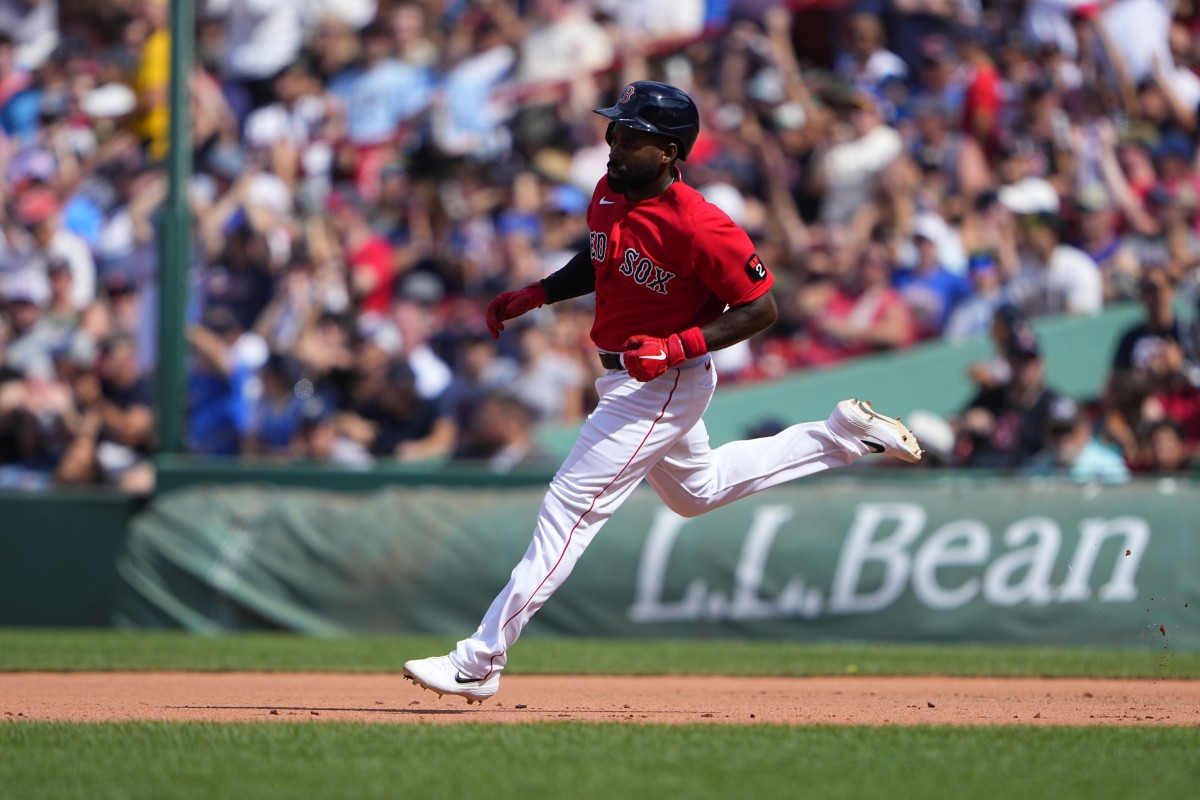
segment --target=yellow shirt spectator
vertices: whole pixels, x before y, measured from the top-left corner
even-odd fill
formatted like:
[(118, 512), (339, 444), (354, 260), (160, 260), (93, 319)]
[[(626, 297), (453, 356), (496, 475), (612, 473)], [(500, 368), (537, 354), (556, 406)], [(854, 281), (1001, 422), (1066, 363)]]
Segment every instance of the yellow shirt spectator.
[(159, 28), (149, 35), (143, 47), (134, 80), (134, 88), (139, 100), (141, 112), (136, 124), (136, 131), (148, 145), (149, 154), (155, 160), (165, 157), (168, 148), (169, 112), (168, 94), (170, 73), (170, 36), (167, 28)]

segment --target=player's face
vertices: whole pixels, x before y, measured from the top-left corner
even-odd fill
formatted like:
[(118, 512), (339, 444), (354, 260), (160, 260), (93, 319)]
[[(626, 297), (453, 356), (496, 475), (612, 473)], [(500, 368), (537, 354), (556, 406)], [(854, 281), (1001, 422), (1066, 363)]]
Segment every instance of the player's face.
[(619, 125), (612, 125), (607, 136), (610, 147), (607, 176), (610, 187), (616, 192), (627, 195), (658, 181), (669, 167), (676, 151), (676, 145), (667, 138), (657, 134), (636, 130)]

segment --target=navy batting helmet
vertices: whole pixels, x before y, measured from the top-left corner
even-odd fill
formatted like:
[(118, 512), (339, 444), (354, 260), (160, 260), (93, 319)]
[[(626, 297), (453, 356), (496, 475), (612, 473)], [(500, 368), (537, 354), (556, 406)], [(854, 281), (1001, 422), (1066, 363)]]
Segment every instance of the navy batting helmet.
[(612, 120), (612, 124), (618, 124), (637, 130), (659, 134), (668, 137), (678, 144), (680, 159), (686, 159), (696, 141), (699, 131), (699, 114), (696, 104), (686, 93), (671, 85), (653, 81), (638, 81), (628, 85), (622, 92), (617, 103), (611, 107), (594, 111)]

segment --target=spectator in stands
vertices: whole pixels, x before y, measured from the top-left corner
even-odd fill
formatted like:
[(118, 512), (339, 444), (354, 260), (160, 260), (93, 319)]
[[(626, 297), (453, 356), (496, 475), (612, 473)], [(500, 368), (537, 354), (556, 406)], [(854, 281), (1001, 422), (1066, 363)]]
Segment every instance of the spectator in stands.
[(927, 182), (935, 182), (941, 190), (941, 202), (928, 210), (936, 213), (943, 212), (957, 217), (990, 185), (991, 177), (983, 148), (978, 141), (952, 124), (949, 110), (944, 101), (936, 98), (924, 98), (913, 103), (911, 111), (915, 130), (910, 147), (911, 154)]
[(519, 335), (519, 347), (521, 370), (512, 391), (526, 406), (534, 411), (534, 422), (571, 422), (580, 419), (583, 414), (582, 391), (583, 374), (578, 364), (554, 348), (550, 331), (536, 324), (521, 327)]
[(919, 338), (927, 339), (939, 337), (955, 308), (971, 294), (971, 288), (965, 278), (946, 269), (937, 249), (944, 222), (930, 214), (920, 214), (916, 221), (913, 242), (917, 253), (915, 266), (908, 270), (896, 270), (893, 283), (912, 310)]
[(963, 65), (967, 72), (964, 80), (965, 90), (963, 101), (962, 130), (976, 141), (986, 155), (994, 154), (999, 144), (1001, 131), (1001, 108), (1004, 100), (1003, 95), (1002, 78), (989, 49), (990, 39), (988, 31), (982, 27), (973, 25), (960, 32), (958, 43)]
[(504, 473), (518, 467), (550, 466), (548, 455), (538, 446), (534, 433), (537, 411), (508, 392), (494, 392), (484, 397), (454, 458), (461, 461), (483, 461), (492, 472)]
[(1200, 354), (1196, 351), (1200, 343), (1200, 336), (1193, 321), (1180, 317), (1175, 310), (1176, 293), (1172, 277), (1165, 268), (1147, 269), (1138, 285), (1138, 292), (1145, 314), (1143, 320), (1129, 327), (1121, 334), (1113, 357), (1112, 368), (1118, 375), (1115, 380), (1124, 380), (1128, 378), (1127, 372), (1146, 361), (1149, 353), (1168, 343), (1178, 347), (1187, 365), (1193, 368), (1200, 368)]
[(225, 23), (225, 49), (221, 67), (226, 96), (239, 120), (244, 120), (249, 112), (273, 101), (273, 83), (275, 76), (298, 57), (302, 44), (302, 7), (298, 4), (265, 0), (209, 0), (209, 11), (223, 16)]
[(376, 458), (396, 458), (402, 455), (402, 446), (426, 439), (432, 433), (438, 410), (433, 402), (421, 396), (416, 385), (416, 375), (405, 361), (395, 361), (390, 367), (388, 377), (371, 391), (370, 395), (360, 398), (354, 409), (342, 415), (341, 428)]
[(991, 331), (996, 312), (1003, 302), (1002, 283), (995, 257), (988, 251), (977, 251), (968, 257), (968, 274), (970, 285), (968, 296), (953, 309), (942, 332), (946, 341), (959, 342)]
[(1014, 325), (1014, 333), (1005, 353), (1011, 375), (1004, 384), (983, 389), (968, 402), (954, 422), (957, 431), (956, 458), (966, 466), (1010, 470), (1022, 468), (1045, 447), (1046, 422), (1052, 406), (1060, 396), (1046, 386), (1045, 367), (1036, 335), (1026, 323), (1021, 322)]
[[(244, 124), (245, 149), (254, 162), (266, 168), (279, 177), (294, 191), (304, 176), (312, 179), (322, 177), (328, 160), (332, 158), (328, 142), (321, 140), (326, 131), (329, 111), (313, 75), (307, 58), (301, 57), (284, 67), (276, 76), (273, 83), (274, 101), (249, 113)], [(317, 190), (329, 188), (318, 184)]]
[(169, 118), (168, 96), (170, 72), (170, 60), (169, 3), (165, 0), (142, 0), (138, 11), (146, 27), (147, 35), (139, 54), (133, 85), (136, 95), (136, 130), (140, 138), (146, 143), (148, 154), (157, 161), (166, 155), (168, 146)]
[(433, 348), (431, 343), (436, 332), (438, 306), (444, 298), (444, 289), (438, 279), (426, 272), (412, 272), (397, 284), (397, 292), (391, 306), (392, 318), (400, 337), (400, 353), (415, 373), (418, 393), (427, 400), (436, 401), (451, 383), (453, 375), (445, 361)]
[(825, 366), (866, 353), (911, 346), (917, 339), (917, 329), (912, 312), (901, 294), (891, 286), (891, 267), (889, 250), (883, 242), (872, 242), (849, 270), (831, 278), (820, 279), (802, 289), (801, 305), (804, 313), (803, 330), (793, 357), (798, 364), (809, 366)]
[(429, 12), (424, 4), (415, 0), (401, 0), (392, 6), (388, 19), (392, 36), (395, 56), (401, 61), (412, 66), (430, 68), (435, 66), (439, 59), (438, 47), (430, 34), (429, 25)]
[(3, 291), (4, 308), (7, 320), (6, 364), (22, 376), (31, 375), (49, 376), (52, 372), (51, 354), (55, 347), (62, 343), (61, 333), (50, 323), (43, 320), (43, 306), (45, 302), (45, 291), (41, 285), (25, 274), (6, 275)]
[(187, 337), (192, 350), (192, 360), (188, 377), (189, 410), (186, 436), (189, 452), (213, 456), (227, 456), (239, 454), (241, 447), (241, 438), (247, 429), (253, 380), (268, 353), (265, 342), (255, 334), (246, 332), (233, 312), (220, 306), (209, 309), (202, 323), (189, 326)]
[(1195, 449), (1188, 446), (1181, 425), (1173, 420), (1163, 419), (1148, 425), (1143, 436), (1142, 456), (1133, 466), (1134, 471), (1140, 473), (1153, 473), (1159, 475), (1186, 475), (1195, 469)]
[(51, 187), (34, 185), (26, 189), (18, 197), (9, 199), (11, 210), (10, 223), (4, 226), (4, 236), (0, 238), (0, 272), (23, 274), (23, 279), (35, 286), (40, 298), (48, 294), (47, 269), (50, 260), (60, 260), (67, 264), (72, 273), (71, 300), (76, 309), (81, 310), (94, 300), (96, 293), (96, 272), (94, 259), (85, 241), (62, 226), (61, 204), (56, 192)]
[(851, 16), (847, 24), (848, 48), (840, 53), (835, 64), (835, 71), (846, 81), (859, 90), (877, 96), (882, 96), (885, 84), (891, 81), (906, 81), (909, 76), (908, 66), (899, 56), (887, 49), (885, 32), (880, 16), (860, 10)]
[(569, 81), (611, 66), (614, 56), (614, 45), (607, 32), (589, 16), (584, 5), (564, 0), (533, 0), (528, 16), (528, 30), (522, 43), (518, 74), (519, 80), (531, 83)]
[(242, 437), (242, 453), (247, 455), (284, 456), (289, 454), (303, 415), (304, 398), (297, 390), (300, 378), (294, 364), (278, 353), (271, 353), (258, 371), (259, 389), (251, 398), (246, 430)]
[(1120, 230), (1120, 212), (1114, 205), (1110, 192), (1104, 184), (1091, 183), (1081, 189), (1074, 200), (1078, 218), (1077, 247), (1094, 260), (1103, 278), (1105, 303), (1136, 296), (1136, 286), (1141, 267), (1136, 252), (1122, 236)]
[(153, 486), (154, 480), (149, 460), (154, 442), (154, 403), (153, 388), (140, 370), (136, 339), (128, 335), (116, 334), (103, 344), (100, 355), (100, 396), (98, 404), (101, 422), (95, 454), (102, 482), (121, 486), (128, 491), (144, 492)]
[(820, 217), (825, 224), (850, 225), (856, 214), (867, 208), (885, 172), (901, 156), (903, 144), (900, 134), (880, 119), (877, 100), (861, 91), (853, 91), (835, 99), (839, 120), (851, 134), (845, 140), (834, 143), (826, 150), (813, 174), (814, 189), (822, 194)]
[(360, 150), (360, 158), (383, 149), (399, 134), (398, 127), (424, 111), (430, 99), (432, 84), (428, 67), (406, 63), (394, 57), (391, 30), (382, 23), (373, 23), (362, 31), (363, 61), (360, 69), (342, 86), (337, 89), (338, 97), (345, 106), (347, 139), (350, 143)]
[(1026, 316), (1063, 313), (1074, 314), (1094, 314), (1099, 312), (1103, 304), (1103, 282), (1099, 269), (1090, 256), (1076, 248), (1063, 243), (1063, 221), (1057, 213), (1040, 212), (1021, 216), (1020, 223), (1021, 261), (1018, 274), (1008, 282), (1007, 294)]
[(45, 61), (60, 41), (60, 28), (57, 2), (30, 2), (26, 0), (3, 0), (0, 4), (0, 29), (6, 32), (15, 46), (15, 60), (21, 69), (34, 69)]
[(1098, 441), (1093, 434), (1093, 424), (1081, 407), (1071, 398), (1059, 397), (1050, 407), (1045, 423), (1046, 448), (1031, 459), (1024, 469), (1027, 475), (1062, 476), (1078, 482), (1123, 483), (1129, 481), (1129, 471), (1121, 455)]
[[(1144, 458), (1139, 433), (1147, 420), (1174, 418), (1182, 424), (1189, 418), (1197, 371), (1197, 337), (1194, 324), (1177, 316), (1174, 307), (1175, 292), (1169, 272), (1163, 268), (1146, 270), (1139, 284), (1145, 319), (1127, 329), (1119, 339), (1104, 392), (1105, 400), (1104, 436), (1119, 445), (1128, 463), (1135, 464)], [(1200, 438), (1193, 432), (1188, 439)]]
[(322, 245), (320, 252), (330, 258), (343, 254), (355, 309), (361, 314), (382, 315), (387, 314), (394, 289), (395, 273), (394, 250), (387, 240), (371, 229), (366, 216), (367, 201), (352, 187), (342, 187), (331, 193), (328, 199), (329, 231), (336, 240), (336, 250), (331, 245)]

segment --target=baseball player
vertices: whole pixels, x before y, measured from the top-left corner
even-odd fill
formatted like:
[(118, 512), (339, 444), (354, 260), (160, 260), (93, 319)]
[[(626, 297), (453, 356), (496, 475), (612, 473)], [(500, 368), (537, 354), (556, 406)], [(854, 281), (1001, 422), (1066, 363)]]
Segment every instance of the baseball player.
[(923, 453), (915, 436), (898, 420), (878, 414), (863, 400), (842, 400), (827, 420), (795, 425), (770, 438), (733, 442), (712, 450), (702, 417), (716, 388), (717, 376), (710, 353), (762, 332), (776, 321), (778, 311), (770, 290), (774, 279), (745, 232), (683, 181), (677, 162), (686, 159), (699, 133), (698, 107), (682, 90), (662, 83), (640, 80), (627, 86), (614, 106), (596, 111), (610, 120), (606, 136), (610, 149), (607, 173), (598, 182), (587, 213), (591, 244), (551, 276), (521, 289), (499, 294), (486, 309), (489, 332), (497, 339), (506, 322), (543, 305), (595, 292), (595, 319), (591, 334), (606, 372), (597, 382), (599, 401), (545, 495), (530, 546), (474, 633), (448, 655), (407, 661), (403, 675), (421, 687), (479, 702), (496, 694), (509, 649), (535, 613), (563, 583), (595, 535), (644, 479), (676, 513), (690, 518), (783, 482), (848, 464), (873, 451), (916, 463)]

